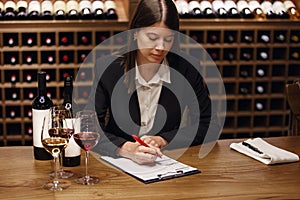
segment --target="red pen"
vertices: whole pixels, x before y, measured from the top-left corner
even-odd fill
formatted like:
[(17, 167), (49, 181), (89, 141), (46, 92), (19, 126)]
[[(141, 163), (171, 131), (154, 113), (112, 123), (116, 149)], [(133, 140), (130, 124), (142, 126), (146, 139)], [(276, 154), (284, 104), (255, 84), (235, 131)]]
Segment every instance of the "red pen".
[(136, 135), (132, 135), (132, 136), (136, 142), (137, 142), (142, 145), (146, 147), (151, 147), (148, 145), (143, 141)]

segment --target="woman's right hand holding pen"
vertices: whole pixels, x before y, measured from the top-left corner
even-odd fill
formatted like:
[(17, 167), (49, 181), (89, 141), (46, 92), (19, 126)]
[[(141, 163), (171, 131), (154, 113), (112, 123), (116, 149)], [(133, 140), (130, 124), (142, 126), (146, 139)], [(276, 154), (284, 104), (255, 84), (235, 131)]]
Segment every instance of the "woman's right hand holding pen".
[(159, 148), (154, 146), (149, 145), (148, 147), (143, 145), (138, 142), (128, 142), (130, 141), (126, 142), (120, 147), (118, 153), (120, 156), (128, 158), (139, 164), (150, 164), (154, 163), (157, 157), (161, 157), (163, 155), (162, 154)]

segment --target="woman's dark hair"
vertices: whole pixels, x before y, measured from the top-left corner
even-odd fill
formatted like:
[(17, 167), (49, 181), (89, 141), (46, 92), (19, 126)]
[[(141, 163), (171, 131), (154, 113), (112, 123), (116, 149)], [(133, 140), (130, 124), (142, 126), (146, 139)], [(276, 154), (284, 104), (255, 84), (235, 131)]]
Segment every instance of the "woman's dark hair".
[[(124, 71), (127, 72), (131, 69), (135, 67), (135, 62), (137, 51), (137, 45), (133, 38), (134, 32), (130, 30), (132, 30), (150, 26), (154, 24), (159, 22), (163, 22), (169, 29), (174, 30), (174, 41), (172, 47), (170, 51), (175, 52), (179, 51), (179, 41), (178, 37), (179, 27), (179, 18), (178, 14), (177, 9), (173, 0), (140, 0), (131, 19), (129, 26), (128, 43), (127, 50), (124, 56), (125, 60), (124, 61)], [(126, 77), (125, 81), (129, 86), (134, 83), (130, 83), (134, 79), (131, 77)]]

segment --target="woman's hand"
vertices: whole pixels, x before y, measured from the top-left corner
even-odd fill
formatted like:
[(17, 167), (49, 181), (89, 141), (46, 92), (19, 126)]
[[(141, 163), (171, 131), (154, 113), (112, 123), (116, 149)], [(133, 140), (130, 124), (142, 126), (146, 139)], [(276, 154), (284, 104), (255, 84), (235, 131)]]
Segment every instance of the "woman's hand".
[(153, 146), (147, 147), (143, 146), (136, 142), (125, 142), (119, 149), (118, 153), (120, 156), (128, 158), (139, 164), (150, 164), (154, 163), (157, 157), (158, 156), (162, 156), (162, 154), (159, 148)]
[(150, 136), (144, 135), (146, 136), (142, 136), (141, 139), (147, 144), (151, 146), (158, 147), (160, 149), (166, 146), (168, 143), (165, 139), (160, 136)]

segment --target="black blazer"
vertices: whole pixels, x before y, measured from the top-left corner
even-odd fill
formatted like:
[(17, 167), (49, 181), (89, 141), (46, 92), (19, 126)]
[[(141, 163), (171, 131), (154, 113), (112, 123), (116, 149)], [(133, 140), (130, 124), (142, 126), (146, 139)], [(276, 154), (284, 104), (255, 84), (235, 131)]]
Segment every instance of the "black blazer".
[[(211, 101), (202, 77), (197, 70), (201, 67), (199, 61), (182, 52), (178, 55), (169, 52), (167, 58), (170, 68), (171, 84), (164, 83), (162, 88), (158, 107), (153, 127), (148, 135), (157, 135), (162, 137), (168, 141), (170, 148), (186, 147), (187, 146), (201, 144), (206, 134), (212, 117), (211, 110)], [(124, 83), (124, 78), (123, 57), (119, 56), (110, 56), (98, 59), (95, 65), (94, 89), (94, 94), (91, 98), (92, 105), (94, 104), (102, 130), (100, 142), (94, 150), (104, 154), (114, 156), (116, 151), (121, 145), (127, 141), (134, 141), (130, 134), (138, 134), (140, 122), (140, 111), (136, 90), (129, 94), (127, 84)], [(184, 128), (180, 127), (183, 110), (189, 108), (189, 119), (190, 124)], [(188, 89), (190, 86), (196, 98), (193, 98)], [(183, 84), (187, 79), (189, 84)]]

